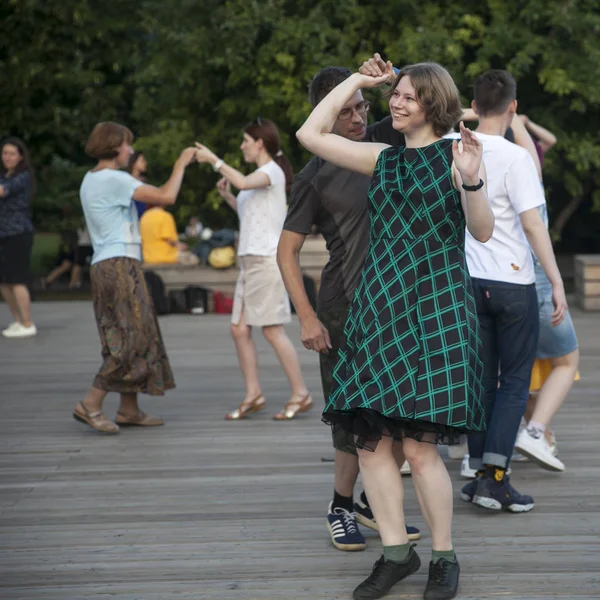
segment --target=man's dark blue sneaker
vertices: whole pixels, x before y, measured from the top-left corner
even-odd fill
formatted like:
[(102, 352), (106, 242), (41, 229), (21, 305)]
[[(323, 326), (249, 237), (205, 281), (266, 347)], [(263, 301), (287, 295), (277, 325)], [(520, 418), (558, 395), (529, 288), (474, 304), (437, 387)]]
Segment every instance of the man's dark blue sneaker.
[(366, 540), (359, 530), (356, 521), (356, 514), (340, 507), (332, 508), (332, 501), (329, 506), (327, 518), (327, 526), (330, 533), (333, 545), (337, 548), (344, 551), (360, 551), (366, 549)]
[(476, 478), (467, 484), (462, 488), (460, 496), (463, 501), (468, 502), (472, 502), (475, 495), (480, 478)]
[[(356, 516), (356, 520), (361, 524), (378, 532), (378, 527), (371, 508), (360, 500), (354, 503), (354, 508)], [(406, 525), (406, 529), (409, 541), (415, 541), (421, 539), (421, 534), (419, 529), (415, 527)]]
[(481, 507), (493, 510), (499, 510), (503, 509), (512, 512), (519, 513), (531, 511), (534, 507), (534, 501), (531, 496), (519, 494), (516, 489), (511, 486), (509, 477), (505, 475), (501, 481), (497, 481), (492, 477), (485, 477), (479, 480), (472, 502)]

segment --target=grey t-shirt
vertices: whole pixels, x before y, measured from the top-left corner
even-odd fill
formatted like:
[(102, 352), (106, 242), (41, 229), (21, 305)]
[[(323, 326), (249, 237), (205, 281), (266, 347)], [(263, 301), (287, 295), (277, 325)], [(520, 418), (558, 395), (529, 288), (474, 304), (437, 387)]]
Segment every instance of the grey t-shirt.
[[(319, 307), (349, 304), (359, 280), (369, 242), (368, 191), (371, 180), (369, 176), (338, 167), (315, 156), (295, 178), (291, 193), (290, 205), (283, 230), (309, 235), (313, 225), (317, 226), (325, 239), (330, 259), (323, 270), (318, 297)], [(368, 128), (365, 141), (385, 143), (395, 146), (404, 145), (404, 136), (392, 128), (392, 117), (388, 117)]]

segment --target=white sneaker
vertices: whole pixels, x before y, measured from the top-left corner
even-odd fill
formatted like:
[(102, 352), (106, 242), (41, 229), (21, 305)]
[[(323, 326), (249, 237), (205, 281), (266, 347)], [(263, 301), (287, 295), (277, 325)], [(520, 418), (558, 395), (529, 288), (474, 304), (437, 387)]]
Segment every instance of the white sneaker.
[[(469, 479), (473, 479), (477, 476), (477, 471), (471, 468), (469, 460), (469, 454), (465, 454), (462, 461), (461, 465), (461, 469), (460, 473), (462, 477)], [(509, 467), (506, 472), (507, 475), (511, 475), (512, 471), (511, 467)]]
[(530, 461), (528, 457), (516, 451), (513, 451), (513, 454), (511, 458), (511, 462), (525, 462)]
[(411, 473), (411, 469), (409, 464), (408, 461), (404, 461), (404, 462), (401, 467), (400, 471), (401, 475), (410, 475)]
[(456, 445), (449, 445), (447, 448), (447, 453), (449, 458), (453, 460), (459, 460), (463, 459), (466, 454), (468, 454), (468, 446), (467, 442)]
[(530, 434), (528, 430), (524, 429), (519, 434), (516, 442), (515, 447), (519, 452), (537, 463), (538, 465), (547, 470), (562, 472), (565, 470), (565, 465), (557, 457), (553, 455), (552, 450), (550, 446), (542, 434), (539, 438), (535, 438)]
[(8, 332), (12, 331), (20, 326), (20, 323), (16, 322), (12, 322), (8, 327), (1, 331), (3, 335)]
[(12, 338), (26, 338), (35, 336), (37, 333), (37, 327), (33, 324), (27, 327), (21, 324), (22, 323), (17, 323), (16, 326), (9, 330), (5, 330), (1, 333), (5, 336), (3, 337)]
[(476, 477), (477, 471), (471, 468), (469, 462), (469, 455), (468, 453), (463, 456), (460, 473), (462, 477), (469, 479), (473, 479)]

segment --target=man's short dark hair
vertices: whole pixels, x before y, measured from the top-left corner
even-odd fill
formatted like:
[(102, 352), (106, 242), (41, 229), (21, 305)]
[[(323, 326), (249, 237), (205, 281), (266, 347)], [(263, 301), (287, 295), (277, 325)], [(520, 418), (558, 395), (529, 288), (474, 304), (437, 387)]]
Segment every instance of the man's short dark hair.
[(480, 116), (499, 115), (505, 112), (508, 106), (517, 96), (517, 85), (515, 80), (511, 74), (503, 70), (489, 70), (478, 76), (475, 82), (474, 89), (474, 98), (477, 112)]
[(317, 73), (309, 85), (309, 100), (313, 108), (320, 102), (336, 87), (345, 80), (352, 75), (352, 71), (343, 67), (326, 67)]

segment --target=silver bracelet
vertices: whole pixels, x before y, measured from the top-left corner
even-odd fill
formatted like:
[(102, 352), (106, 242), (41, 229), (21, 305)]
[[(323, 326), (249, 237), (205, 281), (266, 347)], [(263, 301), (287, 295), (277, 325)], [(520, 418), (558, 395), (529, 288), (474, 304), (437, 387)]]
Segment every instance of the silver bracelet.
[(213, 166), (213, 170), (217, 173), (224, 164), (224, 160), (220, 159), (219, 158)]

